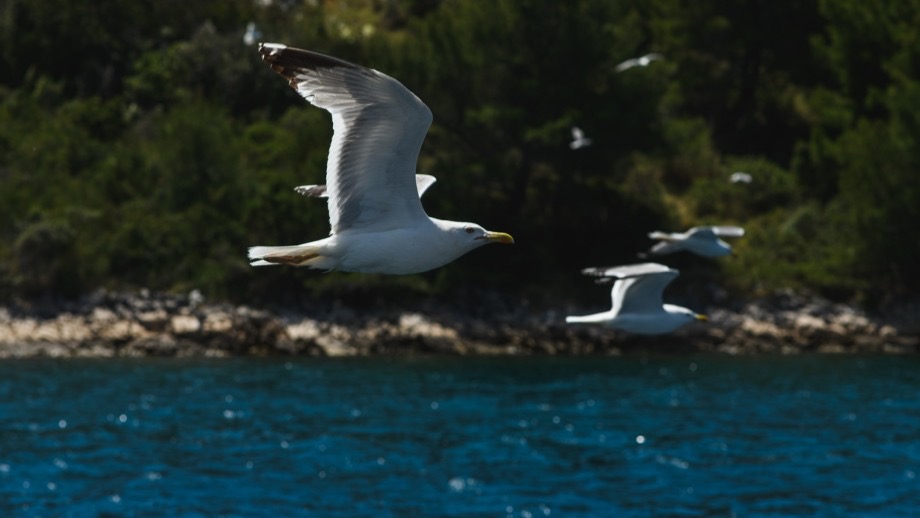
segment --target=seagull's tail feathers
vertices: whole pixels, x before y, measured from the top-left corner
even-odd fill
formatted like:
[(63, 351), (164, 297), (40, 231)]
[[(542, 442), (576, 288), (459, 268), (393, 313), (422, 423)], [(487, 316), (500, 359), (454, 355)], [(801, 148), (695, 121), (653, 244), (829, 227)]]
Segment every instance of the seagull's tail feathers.
[(321, 255), (322, 248), (314, 243), (308, 243), (300, 245), (284, 246), (255, 246), (249, 248), (248, 255), (251, 266), (263, 266), (281, 264), (293, 266), (304, 266), (317, 269), (333, 269), (328, 257)]

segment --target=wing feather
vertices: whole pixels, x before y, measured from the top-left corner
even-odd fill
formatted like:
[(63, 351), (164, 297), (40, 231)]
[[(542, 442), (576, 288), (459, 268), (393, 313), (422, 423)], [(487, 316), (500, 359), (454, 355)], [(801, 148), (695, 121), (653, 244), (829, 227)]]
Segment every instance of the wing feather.
[(657, 263), (648, 262), (635, 264), (606, 267), (593, 267), (583, 269), (581, 273), (588, 276), (604, 278), (615, 278), (622, 279), (645, 274), (672, 271), (676, 271), (664, 265)]
[(734, 226), (716, 226), (712, 227), (713, 231), (717, 236), (724, 237), (740, 237), (744, 236), (745, 231), (742, 227)]
[(607, 267), (595, 267), (582, 270), (583, 274), (600, 278), (597, 282), (608, 282), (612, 279), (615, 280), (611, 289), (612, 309), (613, 314), (640, 312), (648, 312), (661, 311), (663, 304), (662, 293), (667, 285), (679, 275), (679, 271), (658, 263), (640, 263), (636, 264)]
[[(652, 272), (619, 280), (615, 284), (612, 290), (613, 304), (612, 310), (614, 314), (629, 313), (645, 313), (661, 311), (663, 306), (663, 292), (666, 286), (680, 274), (677, 270), (670, 269), (666, 271)], [(619, 284), (623, 284), (621, 288), (617, 289)]]

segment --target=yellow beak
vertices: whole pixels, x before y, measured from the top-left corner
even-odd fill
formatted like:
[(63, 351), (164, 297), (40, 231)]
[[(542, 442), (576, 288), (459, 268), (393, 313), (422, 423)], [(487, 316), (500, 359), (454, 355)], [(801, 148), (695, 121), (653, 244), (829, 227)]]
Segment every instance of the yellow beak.
[(486, 232), (486, 234), (478, 239), (483, 239), (491, 243), (512, 244), (515, 242), (512, 236), (506, 233), (498, 232)]
[(695, 318), (700, 321), (708, 321), (709, 319), (709, 317), (707, 315), (703, 314), (695, 314)]

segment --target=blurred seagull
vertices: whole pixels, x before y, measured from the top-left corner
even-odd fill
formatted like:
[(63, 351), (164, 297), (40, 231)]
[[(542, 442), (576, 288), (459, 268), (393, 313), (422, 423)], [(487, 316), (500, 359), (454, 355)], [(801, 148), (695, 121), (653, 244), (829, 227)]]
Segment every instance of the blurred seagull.
[[(326, 185), (302, 185), (294, 188), (295, 192), (304, 196), (311, 197), (328, 198)], [(434, 176), (422, 174), (416, 174), (416, 185), (419, 198), (426, 192), (428, 188), (436, 182), (436, 178)]]
[(590, 138), (586, 138), (583, 131), (577, 126), (572, 126), (571, 131), (573, 140), (570, 143), (570, 149), (575, 150), (591, 145), (592, 141)]
[(597, 283), (614, 283), (611, 290), (612, 306), (609, 311), (585, 316), (567, 316), (566, 322), (572, 324), (598, 324), (637, 334), (662, 334), (670, 332), (694, 320), (708, 321), (707, 315), (698, 314), (687, 308), (663, 303), (662, 293), (666, 286), (679, 275), (679, 271), (657, 263), (642, 263), (631, 265), (583, 269), (582, 274), (598, 277)]
[(626, 60), (616, 66), (615, 71), (621, 72), (637, 66), (647, 67), (653, 61), (664, 59), (662, 55), (657, 53), (650, 53), (643, 56)]
[(661, 240), (650, 249), (649, 254), (656, 255), (663, 255), (677, 252), (683, 250), (705, 257), (717, 257), (732, 254), (731, 246), (718, 237), (740, 237), (744, 235), (744, 229), (736, 226), (702, 226), (694, 227), (683, 233), (667, 233), (656, 231), (649, 234), (650, 239)]
[(248, 257), (253, 266), (281, 264), (327, 270), (392, 274), (412, 274), (437, 268), (480, 246), (490, 243), (513, 243), (512, 237), (505, 233), (487, 231), (477, 224), (435, 219), (426, 214), (420, 202), (415, 172), (419, 151), (432, 120), (429, 108), (398, 81), (380, 72), (318, 53), (277, 44), (260, 44), (261, 57), (310, 103), (332, 113), (333, 135), (327, 163), (326, 186), (331, 232), (327, 238), (292, 246), (257, 246), (249, 249)]
[(260, 39), (262, 38), (262, 32), (257, 29), (254, 22), (249, 22), (247, 25), (246, 30), (243, 36), (243, 41), (245, 45), (250, 46), (256, 43)]
[(729, 180), (733, 183), (744, 183), (748, 184), (752, 182), (753, 178), (751, 174), (744, 172), (737, 171), (731, 174)]

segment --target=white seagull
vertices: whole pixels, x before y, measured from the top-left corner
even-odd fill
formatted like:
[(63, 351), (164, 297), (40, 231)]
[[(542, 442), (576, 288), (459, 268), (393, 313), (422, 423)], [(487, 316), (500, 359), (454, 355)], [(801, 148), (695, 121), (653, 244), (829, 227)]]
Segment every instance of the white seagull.
[(679, 271), (657, 263), (641, 263), (630, 265), (600, 268), (589, 268), (582, 270), (582, 274), (598, 277), (598, 283), (614, 282), (611, 290), (612, 306), (609, 311), (585, 316), (567, 316), (566, 322), (572, 324), (598, 324), (637, 334), (661, 334), (668, 333), (694, 320), (707, 321), (708, 317), (683, 307), (663, 303), (662, 293), (666, 286), (679, 275)]
[(640, 57), (629, 59), (624, 61), (616, 66), (615, 70), (618, 72), (622, 72), (631, 68), (638, 66), (646, 67), (654, 61), (663, 59), (663, 55), (656, 53), (650, 53)]
[(586, 138), (583, 131), (578, 127), (574, 125), (571, 129), (572, 137), (573, 140), (570, 143), (570, 149), (575, 150), (591, 145), (592, 141), (590, 138)]
[(718, 238), (723, 237), (740, 237), (744, 235), (744, 229), (736, 226), (703, 226), (694, 227), (683, 233), (668, 233), (657, 231), (649, 233), (649, 239), (661, 240), (651, 248), (649, 253), (653, 255), (663, 255), (677, 252), (683, 250), (705, 257), (717, 257), (732, 254), (732, 249), (730, 245)]
[(278, 264), (354, 272), (394, 274), (413, 274), (437, 268), (484, 244), (493, 243), (513, 243), (512, 237), (505, 233), (487, 231), (477, 224), (436, 219), (428, 216), (421, 205), (415, 177), (415, 168), (420, 148), (432, 120), (431, 112), (421, 100), (396, 80), (380, 72), (318, 53), (275, 44), (260, 44), (261, 57), (310, 103), (332, 113), (333, 135), (327, 162), (326, 191), (331, 229), (329, 237), (295, 246), (256, 246), (249, 249), (248, 257), (253, 266)]
[(751, 174), (744, 172), (739, 171), (731, 174), (729, 178), (731, 183), (744, 183), (748, 184), (752, 182), (753, 178)]
[(257, 28), (254, 22), (249, 22), (247, 25), (246, 30), (243, 36), (243, 41), (245, 45), (249, 46), (254, 44), (262, 37), (262, 33)]
[[(326, 185), (302, 185), (294, 188), (295, 192), (304, 196), (322, 198), (328, 198)], [(419, 198), (421, 198), (428, 188), (436, 182), (436, 178), (434, 176), (423, 174), (416, 174), (416, 185)]]

